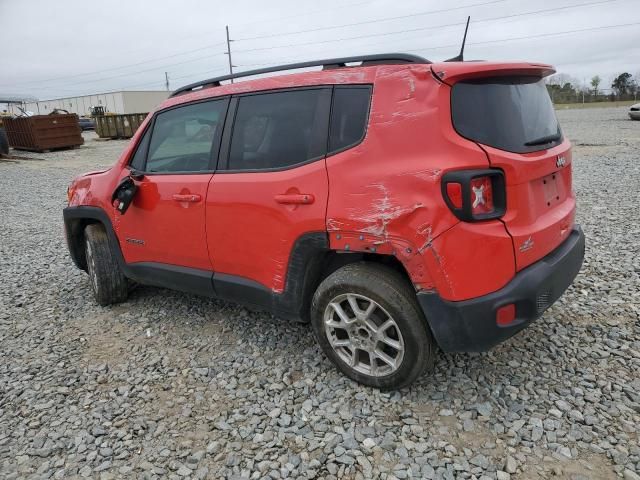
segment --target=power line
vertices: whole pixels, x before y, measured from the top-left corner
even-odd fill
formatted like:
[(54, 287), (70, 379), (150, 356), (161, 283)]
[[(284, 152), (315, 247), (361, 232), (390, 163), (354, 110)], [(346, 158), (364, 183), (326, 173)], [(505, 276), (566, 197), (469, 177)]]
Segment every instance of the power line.
[[(334, 7), (330, 10), (326, 8), (309, 12), (303, 12), (301, 13), (283, 17), (276, 17), (256, 20), (251, 22), (238, 23), (234, 23), (234, 26), (243, 26), (257, 24), (257, 23), (261, 24), (284, 20), (300, 17), (312, 15), (315, 13), (327, 13), (355, 7), (366, 4), (370, 5), (372, 1), (361, 1), (356, 3), (344, 5), (341, 5)], [(182, 40), (198, 38), (209, 37), (209, 33), (205, 34), (201, 34), (184, 36), (172, 38), (172, 40)], [(217, 45), (222, 45), (227, 42), (221, 42)]]
[[(467, 43), (469, 45), (481, 45), (514, 41), (555, 36), (572, 34), (616, 28), (623, 28), (640, 25), (640, 22), (601, 26), (547, 33), (514, 37), (509, 37), (491, 40)], [(189, 74), (172, 78), (175, 80), (201, 75), (214, 73), (224, 71), (227, 67), (212, 70), (208, 70), (201, 72), (193, 72)], [(142, 86), (158, 85), (162, 82), (146, 82), (138, 84), (130, 85), (120, 87), (110, 91), (116, 91)], [(455, 44), (441, 45), (418, 49), (413, 50), (418, 52), (447, 48), (459, 46), (456, 42)], [(69, 96), (83, 96), (88, 94), (77, 94)], [(254, 66), (259, 64), (243, 65), (244, 66)], [(274, 65), (272, 63), (265, 65)]]
[(325, 8), (309, 12), (305, 12), (284, 17), (275, 17), (270, 19), (256, 20), (251, 22), (236, 24), (233, 25), (237, 26), (242, 26), (253, 25), (258, 23), (262, 24), (268, 22), (278, 21), (312, 15), (316, 13), (326, 13), (344, 9), (351, 8), (358, 6), (365, 5), (370, 5), (371, 1), (363, 1), (353, 4), (341, 5), (330, 10), (325, 7)]
[[(253, 49), (235, 50), (234, 53), (243, 52), (260, 51), (295, 46), (311, 45), (343, 41), (348, 40), (414, 32), (437, 28), (462, 25), (464, 21), (445, 25), (431, 26), (405, 30), (364, 35), (359, 36), (304, 43), (257, 48)], [(195, 49), (109, 69), (92, 72), (88, 72), (61, 77), (57, 77), (53, 79), (22, 82), (27, 84), (36, 82), (40, 83), (57, 79), (74, 78), (128, 68), (154, 62), (163, 59), (186, 55), (227, 43), (220, 42)], [(601, 0), (593, 2), (589, 2), (520, 13), (477, 20), (473, 23), (479, 23), (538, 14), (546, 13), (580, 7), (587, 7), (615, 2), (621, 0)], [(137, 71), (103, 77), (96, 79), (83, 80), (69, 85), (73, 85), (99, 82), (109, 79), (135, 75), (140, 73), (154, 71), (199, 60), (211, 58), (207, 55), (178, 62)], [(513, 39), (535, 38), (539, 36), (558, 35), (574, 32), (568, 31), (531, 36), (519, 37)], [(393, 17), (386, 19), (372, 20), (356, 23), (359, 24), (370, 23), (408, 17), (409, 16)], [(469, 5), (463, 8), (485, 5), (508, 0), (494, 0), (490, 1)], [(307, 31), (315, 31), (346, 26), (331, 26), (314, 29)], [(445, 48), (457, 45), (451, 45), (430, 47), (422, 50)], [(504, 40), (469, 43), (473, 45), (496, 42)], [(417, 13), (413, 16), (444, 11), (444, 10)], [(34, 86), (34, 90), (50, 90), (50, 86), (38, 88)], [(594, 27), (594, 31), (602, 28), (612, 28), (616, 26)], [(582, 29), (575, 32), (587, 31), (590, 29)], [(62, 88), (55, 89), (61, 91), (67, 90)], [(255, 65), (270, 65), (268, 64), (251, 64)], [(454, 10), (458, 8), (445, 9)], [(285, 33), (281, 35), (289, 35)]]
[(206, 55), (179, 62), (157, 66), (142, 70), (138, 70), (134, 72), (127, 72), (115, 75), (104, 77), (97, 79), (84, 80), (77, 82), (69, 83), (65, 83), (65, 85), (75, 85), (91, 83), (101, 82), (105, 80), (122, 77), (129, 76), (154, 71), (162, 71), (166, 68), (193, 62), (206, 59), (211, 59), (212, 55)]
[[(600, 30), (615, 28), (623, 28), (633, 26), (640, 25), (640, 22), (602, 26), (556, 32), (550, 32), (541, 34), (529, 35), (517, 37), (509, 37), (485, 41), (469, 42), (466, 45), (480, 45), (520, 40), (572, 34)], [(243, 67), (268, 66), (279, 64), (293, 63), (300, 60), (289, 58), (287, 59), (279, 59), (269, 63), (242, 64)], [(411, 49), (410, 51), (418, 52), (435, 50), (455, 47), (459, 47), (459, 42), (450, 44), (433, 46), (415, 49)]]
[(227, 67), (223, 67), (221, 68), (213, 69), (209, 69), (205, 71), (201, 72), (191, 72), (191, 73), (175, 77), (173, 78), (176, 79), (181, 79), (191, 77), (197, 75), (201, 75), (205, 73), (210, 73), (221, 72), (227, 70)]
[[(633, 23), (610, 25), (571, 30), (556, 32), (552, 32), (541, 34), (531, 35), (516, 37), (510, 37), (485, 41), (473, 42), (468, 43), (468, 45), (479, 45), (504, 42), (546, 37), (580, 33), (615, 28), (621, 28), (640, 25), (640, 22), (635, 22)], [(413, 50), (416, 51), (427, 51), (437, 49), (456, 47), (459, 46), (459, 42), (454, 44), (434, 46), (427, 48)], [(270, 65), (274, 65), (276, 62), (268, 64), (246, 64), (241, 66), (248, 67)], [(289, 60), (281, 60), (284, 62), (293, 62), (296, 60), (291, 59)]]
[[(162, 80), (149, 82), (149, 81), (140, 83), (132, 84), (121, 86), (115, 89), (110, 89), (111, 92), (125, 90), (129, 88), (134, 88), (138, 87), (151, 86), (164, 85)], [(198, 75), (210, 74), (226, 70), (226, 67), (221, 69), (207, 70), (206, 71), (190, 73), (190, 74), (172, 77), (172, 81), (178, 80)], [(85, 94), (70, 95), (73, 96), (78, 96), (89, 95), (85, 93)]]
[[(640, 25), (640, 22), (636, 22), (630, 23), (593, 27), (556, 32), (552, 32), (541, 34), (529, 35), (517, 37), (510, 37), (499, 39), (467, 43), (467, 45), (480, 45), (510, 41), (515, 41), (525, 39), (541, 38), (546, 37), (564, 35), (578, 33), (615, 28), (621, 28)], [(417, 49), (414, 51), (427, 51), (436, 49), (449, 48), (456, 46), (460, 44), (450, 44)]]
[(479, 6), (483, 6), (497, 3), (501, 3), (512, 0), (492, 0), (479, 3), (462, 6), (443, 9), (420, 12), (412, 14), (365, 21), (331, 26), (321, 27), (305, 30), (301, 30), (290, 32), (277, 33), (248, 37), (234, 39), (234, 41), (245, 41), (259, 39), (293, 35), (342, 28), (375, 23), (415, 17), (447, 12)]
[[(225, 42), (214, 43), (203, 47), (186, 51), (180, 52), (174, 54), (125, 65), (123, 65), (106, 69), (64, 76), (54, 77), (47, 79), (34, 80), (22, 82), (27, 84), (32, 83), (48, 82), (63, 79), (73, 78), (90, 75), (94, 75), (132, 67), (154, 62), (157, 61), (189, 54), (208, 49), (225, 44)], [(163, 66), (158, 68), (164, 68)]]
[[(399, 30), (395, 31), (338, 38), (339, 39), (318, 40), (302, 43), (296, 43), (284, 45), (273, 46), (236, 50), (236, 53), (244, 53), (249, 52), (270, 50), (274, 49), (292, 47), (331, 43), (357, 39), (377, 37), (428, 30), (436, 28), (441, 28), (464, 25), (467, 22), (457, 22), (455, 23), (422, 27), (411, 29)], [(573, 8), (616, 2), (622, 0), (599, 0), (599, 1), (552, 8), (495, 17), (477, 20), (472, 23), (476, 24), (479, 23), (504, 19), (551, 12)]]
[[(131, 88), (157, 86), (165, 86), (162, 80), (157, 81), (150, 81), (140, 82), (133, 84), (129, 84), (115, 88), (107, 89), (108, 91), (103, 93), (117, 92)], [(172, 77), (173, 81), (206, 74), (211, 74), (224, 71), (226, 67), (215, 69), (208, 69), (204, 71), (194, 72), (184, 75)], [(83, 96), (94, 94), (96, 94), (91, 92), (86, 93), (82, 92), (83, 93), (73, 93), (67, 94), (68, 97)], [(29, 88), (31, 91), (36, 90), (50, 90), (53, 88), (46, 86), (42, 87)], [(70, 92), (78, 92), (75, 90), (63, 89), (54, 87), (55, 91)], [(42, 102), (46, 100), (38, 100)]]
[[(209, 44), (200, 48), (180, 52), (170, 55), (147, 60), (131, 64), (124, 65), (107, 69), (49, 78), (47, 79), (33, 80), (22, 82), (24, 84), (47, 82), (91, 75), (95, 75), (116, 70), (127, 68), (166, 59), (189, 54), (226, 44), (226, 42), (219, 42), (214, 44)], [(325, 13), (329, 11), (334, 11), (358, 6), (371, 3), (367, 1), (347, 5), (343, 5), (336, 7), (331, 10), (324, 9), (283, 17), (277, 17), (269, 19), (255, 20), (257, 21), (238, 24), (238, 26), (251, 25), (257, 23), (264, 23), (311, 15), (315, 13)], [(197, 36), (201, 37), (202, 35)]]
[[(91, 75), (96, 75), (146, 64), (166, 59), (190, 54), (225, 44), (227, 42), (221, 42), (169, 55), (107, 69), (45, 79), (22, 82), (24, 84), (48, 82)], [(321, 44), (357, 39), (408, 33), (430, 29), (462, 25), (465, 22), (456, 22), (456, 23), (396, 31), (327, 40), (285, 45), (255, 48), (251, 49), (237, 50), (238, 53), (275, 49), (288, 47)], [(600, 1), (553, 8), (477, 20), (473, 23), (478, 23), (516, 17), (550, 12), (567, 9), (613, 2), (621, 0), (600, 0)], [(140, 71), (115, 75), (73, 83), (71, 85), (100, 82), (106, 79), (116, 78), (142, 72), (158, 70), (206, 58), (205, 56), (184, 61), (156, 67)], [(457, 7), (429, 12), (421, 12), (411, 15), (389, 18), (388, 20), (428, 14), (495, 3), (508, 0), (493, 0), (491, 1), (468, 5), (464, 7)], [(339, 28), (346, 25), (325, 27), (308, 30), (310, 32), (333, 28)], [(361, 22), (348, 25), (354, 25), (384, 21), (385, 19)], [(302, 30), (294, 33), (303, 33)]]
[[(550, 32), (539, 34), (529, 35), (514, 37), (508, 37), (490, 40), (473, 42), (469, 42), (468, 45), (483, 45), (513, 41), (573, 34), (616, 28), (623, 28), (640, 25), (640, 22), (632, 22), (634, 23), (619, 24), (593, 27), (555, 32)], [(208, 70), (201, 72), (195, 72), (172, 78), (175, 80), (202, 75), (206, 73), (212, 73), (224, 71), (227, 68), (225, 67), (213, 70)], [(424, 48), (412, 49), (417, 52), (424, 51), (428, 51), (459, 46), (459, 43), (433, 46)], [(142, 84), (137, 84), (120, 87), (122, 89), (146, 85), (150, 85), (152, 82), (146, 82)], [(246, 67), (266, 65), (273, 65), (275, 62), (268, 64), (258, 64), (242, 65)], [(290, 61), (282, 59), (283, 62)]]
[[(205, 71), (198, 72), (194, 72), (184, 75), (172, 77), (172, 81), (179, 80), (185, 78), (192, 77), (198, 75), (210, 74), (226, 70), (226, 66), (225, 68), (213, 69), (214, 70), (209, 69)], [(150, 86), (161, 85), (164, 83), (160, 80), (156, 82), (145, 82), (133, 84), (122, 86), (116, 89), (111, 89), (111, 91), (121, 91), (129, 88), (133, 88), (146, 86)], [(76, 96), (82, 96), (82, 94)]]

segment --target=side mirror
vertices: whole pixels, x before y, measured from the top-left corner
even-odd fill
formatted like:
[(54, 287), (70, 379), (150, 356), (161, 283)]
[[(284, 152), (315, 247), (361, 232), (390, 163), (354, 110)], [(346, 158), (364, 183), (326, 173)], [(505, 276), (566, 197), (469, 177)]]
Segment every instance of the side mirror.
[(124, 177), (113, 192), (111, 201), (114, 206), (121, 214), (125, 214), (133, 200), (138, 188), (131, 176)]
[(144, 172), (131, 168), (130, 169), (129, 177), (134, 180), (142, 180), (144, 177)]

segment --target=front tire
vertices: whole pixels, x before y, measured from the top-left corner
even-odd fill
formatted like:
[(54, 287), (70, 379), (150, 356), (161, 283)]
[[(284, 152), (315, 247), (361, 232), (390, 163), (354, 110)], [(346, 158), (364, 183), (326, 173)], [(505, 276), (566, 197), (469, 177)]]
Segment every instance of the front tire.
[(85, 229), (85, 248), (87, 271), (96, 302), (103, 306), (123, 302), (128, 298), (128, 281), (122, 272), (110, 247), (108, 238), (104, 227), (100, 224), (90, 224)]
[(433, 366), (436, 346), (424, 316), (417, 302), (413, 288), (399, 273), (385, 266), (363, 262), (346, 265), (328, 276), (320, 285), (314, 295), (311, 308), (311, 320), (316, 338), (325, 354), (345, 375), (362, 384), (383, 389), (398, 389), (408, 385)]

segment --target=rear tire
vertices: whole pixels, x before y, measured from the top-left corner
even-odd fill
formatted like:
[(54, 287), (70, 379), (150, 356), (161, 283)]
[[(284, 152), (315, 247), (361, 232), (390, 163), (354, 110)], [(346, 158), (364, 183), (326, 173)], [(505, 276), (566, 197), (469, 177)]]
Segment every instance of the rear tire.
[(320, 284), (313, 297), (311, 309), (311, 321), (317, 341), (326, 355), (345, 375), (360, 383), (382, 389), (397, 389), (407, 386), (433, 366), (436, 346), (425, 318), (417, 302), (415, 292), (410, 284), (395, 270), (381, 265), (363, 262), (346, 265), (330, 275)]
[(110, 247), (108, 237), (104, 228), (101, 224), (90, 224), (85, 229), (85, 248), (87, 271), (96, 302), (103, 306), (122, 302), (126, 300), (128, 295), (128, 281), (122, 272)]

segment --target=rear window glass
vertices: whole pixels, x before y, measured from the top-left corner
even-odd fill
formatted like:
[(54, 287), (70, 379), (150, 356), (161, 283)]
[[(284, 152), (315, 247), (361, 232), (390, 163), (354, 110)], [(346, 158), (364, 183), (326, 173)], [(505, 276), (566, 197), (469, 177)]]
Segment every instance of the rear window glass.
[(539, 77), (520, 76), (516, 77), (496, 77), (460, 82), (454, 85), (452, 93), (452, 118), (455, 129), (460, 135), (474, 141), (503, 150), (519, 153), (523, 153), (550, 148), (562, 142), (562, 136), (552, 103), (543, 80)]

